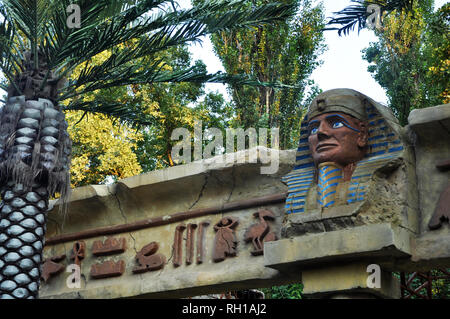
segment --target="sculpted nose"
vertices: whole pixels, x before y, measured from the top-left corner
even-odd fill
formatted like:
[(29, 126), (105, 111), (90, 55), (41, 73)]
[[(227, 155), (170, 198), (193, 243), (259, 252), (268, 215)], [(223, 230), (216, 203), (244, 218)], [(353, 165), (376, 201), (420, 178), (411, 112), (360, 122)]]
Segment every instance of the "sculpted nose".
[(330, 132), (330, 128), (325, 121), (322, 121), (318, 128), (317, 134), (319, 141), (322, 140), (327, 139), (331, 136)]
[(330, 136), (321, 132), (319, 132), (318, 135), (318, 139), (319, 141), (328, 139), (329, 137)]

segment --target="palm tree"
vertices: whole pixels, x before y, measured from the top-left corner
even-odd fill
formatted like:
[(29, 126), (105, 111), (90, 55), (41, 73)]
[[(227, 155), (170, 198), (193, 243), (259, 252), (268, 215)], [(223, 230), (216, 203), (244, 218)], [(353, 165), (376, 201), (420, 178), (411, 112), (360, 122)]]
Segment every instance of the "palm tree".
[[(395, 10), (400, 11), (404, 9), (410, 11), (412, 11), (414, 0), (351, 0), (353, 4), (348, 6), (340, 11), (334, 13), (334, 16), (326, 24), (331, 26), (324, 29), (327, 30), (338, 30), (339, 35), (343, 34), (346, 35), (357, 26), (358, 28), (358, 32), (362, 29), (366, 27), (367, 18), (371, 15), (370, 9), (368, 13), (368, 6), (373, 4), (379, 6), (380, 10), (380, 17), (384, 14), (388, 14)], [(331, 25), (339, 25), (339, 27), (333, 26)]]
[[(196, 82), (227, 82), (254, 83), (251, 79), (219, 73), (207, 74), (202, 68), (194, 67), (174, 73), (164, 67), (164, 62), (156, 58), (148, 69), (141, 69), (136, 61), (144, 57), (151, 57), (170, 47), (198, 40), (201, 36), (214, 32), (239, 27), (251, 27), (287, 18), (295, 11), (291, 6), (280, 4), (271, 4), (256, 8), (249, 6), (245, 0), (211, 0), (190, 9), (180, 10), (172, 0), (155, 0), (125, 1), (132, 4), (117, 12), (114, 8), (118, 0), (79, 0), (81, 24), (79, 28), (67, 23), (74, 11), (66, 11), (72, 0), (2, 0), (0, 4), (0, 67), (8, 83), (0, 86), (8, 92), (8, 98), (0, 113), (0, 193), (2, 200), (0, 207), (0, 298), (36, 298), (38, 294), (41, 261), (49, 197), (59, 193), (64, 201), (70, 192), (69, 170), (71, 147), (63, 110), (78, 110), (104, 113), (135, 124), (146, 124), (145, 120), (137, 110), (131, 110), (118, 103), (111, 104), (101, 101), (83, 101), (83, 94), (96, 90), (118, 86), (144, 83), (189, 81)], [(108, 50), (110, 56), (99, 65), (93, 65), (88, 62), (98, 54)], [(75, 79), (66, 80), (73, 70), (80, 65), (85, 66)], [(61, 101), (70, 101), (63, 105)]]

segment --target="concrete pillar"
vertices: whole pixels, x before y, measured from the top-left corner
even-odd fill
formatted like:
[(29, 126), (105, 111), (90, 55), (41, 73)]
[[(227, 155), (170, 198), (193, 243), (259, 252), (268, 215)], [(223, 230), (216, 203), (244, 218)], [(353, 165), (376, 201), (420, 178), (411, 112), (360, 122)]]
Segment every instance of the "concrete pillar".
[(313, 298), (352, 299), (393, 298), (395, 299), (400, 298), (400, 284), (398, 279), (393, 277), (392, 273), (379, 269), (375, 271), (368, 269), (369, 263), (359, 262), (358, 263), (342, 264), (307, 270), (302, 270), (302, 280), (304, 287), (303, 293), (306, 297)]

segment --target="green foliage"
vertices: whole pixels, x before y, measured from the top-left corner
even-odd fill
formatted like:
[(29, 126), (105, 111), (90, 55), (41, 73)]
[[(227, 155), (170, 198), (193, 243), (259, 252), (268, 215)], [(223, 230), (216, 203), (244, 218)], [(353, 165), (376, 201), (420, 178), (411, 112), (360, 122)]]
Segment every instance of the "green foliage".
[[(428, 285), (426, 284), (431, 277), (431, 299), (450, 299), (450, 278), (448, 274), (450, 274), (450, 268), (443, 268), (441, 269), (433, 269), (428, 272), (424, 272), (417, 274), (413, 280), (408, 284), (408, 288), (414, 291), (416, 290), (422, 297), (417, 296), (406, 290), (403, 291), (405, 299), (417, 299), (428, 298)], [(405, 280), (409, 281), (411, 277), (414, 273), (405, 273)], [(400, 282), (401, 277), (400, 273), (395, 273), (393, 274)]]
[(137, 175), (142, 172), (141, 166), (138, 162), (135, 150), (137, 147), (137, 142), (142, 140), (142, 134), (133, 129), (123, 125), (118, 125), (110, 118), (102, 114), (85, 116), (80, 122), (81, 112), (77, 112), (71, 111), (66, 114), (66, 118), (69, 125), (68, 132), (73, 142), (72, 146), (71, 177), (71, 185), (73, 188), (92, 184), (100, 184), (117, 180), (128, 177)]
[[(324, 49), (322, 29), (324, 25), (323, 9), (321, 5), (314, 6), (310, 0), (287, 0), (283, 2), (297, 7), (297, 13), (293, 18), (270, 26), (264, 26), (235, 31), (223, 31), (211, 36), (215, 51), (222, 62), (227, 74), (246, 74), (263, 82), (279, 82), (296, 87), (292, 88), (277, 89), (272, 87), (253, 87), (230, 84), (230, 89), (237, 116), (232, 126), (245, 128), (276, 127), (280, 128), (280, 148), (288, 148), (295, 147), (298, 141), (297, 134), (302, 116), (302, 105), (307, 96), (305, 92), (313, 83), (307, 79), (312, 72), (319, 64), (318, 58)], [(249, 3), (260, 5), (269, 1), (254, 1)], [(203, 3), (199, 0), (193, 3)]]
[[(149, 118), (149, 123), (143, 130), (144, 139), (138, 143), (137, 154), (144, 171), (162, 168), (175, 165), (171, 157), (172, 148), (178, 141), (171, 141), (171, 133), (178, 128), (185, 128), (192, 132), (196, 121), (202, 121), (203, 129), (213, 127), (224, 129), (228, 120), (232, 117), (231, 110), (226, 105), (222, 95), (215, 93), (205, 94), (204, 87), (201, 83), (186, 83), (161, 83), (150, 85), (137, 85), (133, 87), (133, 103), (137, 106), (141, 105), (146, 107), (143, 111)], [(180, 47), (171, 49), (161, 54), (163, 60), (168, 61), (167, 65), (174, 70), (187, 67), (192, 63), (187, 47)], [(199, 67), (206, 69), (205, 65), (200, 60), (194, 63)], [(147, 61), (143, 61), (142, 68), (146, 66)]]
[[(447, 276), (443, 276), (442, 272), (439, 270), (432, 270), (431, 272), (432, 276), (438, 277), (442, 278), (438, 278), (433, 281), (432, 289), (433, 299), (450, 299), (450, 278), (447, 274)], [(448, 269), (445, 269), (447, 273), (450, 273), (450, 268), (446, 268)]]
[(422, 0), (418, 1), (414, 0), (351, 0), (352, 4), (339, 11), (334, 13), (334, 15), (327, 23), (328, 27), (324, 30), (337, 30), (339, 35), (347, 35), (357, 27), (358, 32), (366, 27), (367, 18), (373, 13), (368, 9), (368, 5), (374, 4), (378, 5), (380, 9), (380, 16), (391, 14), (394, 10), (401, 11), (405, 11), (409, 12), (413, 10), (414, 4), (421, 3)]
[[(181, 83), (170, 83), (136, 84), (93, 91), (83, 95), (83, 101), (103, 101), (107, 106), (116, 103), (130, 111), (140, 115), (141, 121), (147, 124), (138, 128), (140, 138), (128, 146), (123, 143), (123, 148), (132, 147), (143, 172), (159, 169), (174, 165), (171, 158), (171, 150), (176, 141), (171, 141), (171, 133), (177, 128), (184, 127), (193, 133), (195, 121), (202, 121), (203, 128), (214, 127), (224, 130), (233, 116), (233, 110), (225, 102), (222, 95), (214, 93), (205, 94), (204, 85), (200, 83), (183, 82)], [(187, 68), (194, 63), (186, 46), (172, 48), (158, 53), (157, 58), (163, 62), (165, 68), (174, 72)], [(90, 67), (100, 64), (110, 56), (108, 52), (95, 56), (90, 63)], [(149, 64), (154, 63), (147, 57), (135, 61), (135, 66), (145, 70)], [(196, 61), (195, 66), (206, 70), (206, 66), (201, 61)], [(82, 66), (73, 72), (72, 76), (76, 78), (84, 66)], [(104, 180), (106, 176), (100, 172), (96, 179)], [(122, 126), (132, 130), (133, 128), (122, 122)], [(134, 163), (134, 159), (129, 158), (128, 161)], [(119, 178), (124, 178), (125, 174), (120, 174)], [(75, 152), (74, 157), (81, 155)], [(74, 139), (76, 146), (78, 141)]]
[(432, 1), (423, 1), (418, 5), (414, 5), (412, 11), (394, 11), (383, 20), (383, 29), (375, 32), (380, 40), (375, 43), (371, 43), (369, 48), (363, 50), (364, 57), (370, 64), (368, 70), (376, 80), (386, 91), (392, 109), (402, 125), (407, 124), (408, 115), (412, 109), (432, 106), (448, 102), (448, 84), (450, 80), (448, 68), (449, 63), (448, 54), (450, 49), (449, 34), (449, 7), (448, 3), (436, 13), (432, 13)]
[[(46, 97), (54, 99), (58, 102), (70, 99), (70, 103), (65, 103), (65, 109), (107, 114), (135, 124), (147, 124), (136, 110), (130, 109), (125, 105), (105, 99), (101, 100), (84, 100), (83, 95), (97, 90), (129, 85), (152, 83), (183, 82), (201, 83), (206, 82), (224, 82), (262, 84), (247, 77), (218, 73), (209, 75), (202, 66), (196, 65), (175, 71), (164, 67), (164, 62), (157, 57), (159, 52), (197, 40), (202, 36), (215, 32), (241, 27), (255, 27), (286, 18), (292, 14), (292, 6), (272, 3), (268, 5), (249, 8), (246, 0), (221, 0), (209, 1), (189, 9), (180, 9), (176, 2), (163, 0), (127, 1), (128, 6), (117, 13), (118, 2), (107, 0), (80, 0), (76, 2), (81, 11), (81, 28), (74, 28), (68, 25), (67, 21), (70, 14), (66, 9), (73, 0), (5, 0), (0, 3), (0, 13), (4, 19), (0, 23), (0, 68), (4, 73), (10, 85), (9, 90), (10, 95), (21, 95), (25, 92), (20, 83), (21, 74), (26, 70), (39, 70), (39, 88), (33, 88), (28, 98)], [(43, 95), (41, 90), (48, 84), (58, 87), (57, 98)], [(97, 65), (89, 62), (103, 52), (110, 52), (109, 56)], [(149, 57), (146, 69), (140, 68), (136, 61), (145, 57)], [(76, 77), (71, 77), (69, 81), (63, 81), (81, 65), (85, 66)], [(24, 51), (31, 52), (31, 61), (25, 61)]]
[[(173, 104), (167, 108), (167, 96), (172, 96), (175, 101), (180, 95), (176, 92), (188, 88), (176, 87), (163, 89), (159, 88), (154, 88), (150, 89), (142, 88), (142, 93), (159, 91), (165, 95), (159, 96), (156, 94), (152, 96), (154, 105), (158, 105), (158, 114), (154, 115), (161, 120), (152, 123), (142, 130), (143, 134), (143, 139), (137, 143), (138, 147), (136, 153), (144, 172), (175, 165), (171, 157), (171, 152), (173, 147), (179, 140), (171, 140), (171, 134), (177, 128), (187, 128), (193, 135), (195, 122), (202, 122), (202, 132), (209, 128), (219, 128), (225, 137), (225, 129), (229, 127), (229, 122), (233, 115), (233, 111), (230, 105), (226, 103), (222, 95), (218, 93), (209, 93), (203, 96), (203, 88), (201, 88), (189, 103), (183, 104)], [(192, 138), (192, 151), (194, 150), (193, 145), (194, 142)], [(207, 142), (203, 141), (203, 148)]]
[(299, 283), (295, 283), (295, 284), (284, 285), (280, 286), (276, 286), (269, 288), (263, 288), (262, 290), (265, 294), (265, 298), (268, 299), (303, 299), (302, 293), (303, 289), (303, 285)]
[(448, 3), (437, 10), (435, 14), (429, 16), (427, 28), (427, 42), (423, 50), (425, 59), (426, 57), (425, 63), (428, 67), (426, 78), (428, 82), (429, 95), (432, 99), (431, 104), (450, 103), (450, 17), (450, 4)]

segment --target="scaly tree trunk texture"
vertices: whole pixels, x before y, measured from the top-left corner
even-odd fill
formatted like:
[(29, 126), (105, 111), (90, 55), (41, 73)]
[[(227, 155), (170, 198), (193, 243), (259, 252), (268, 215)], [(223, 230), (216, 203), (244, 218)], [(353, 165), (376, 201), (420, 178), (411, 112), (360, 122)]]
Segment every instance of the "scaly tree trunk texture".
[(64, 115), (50, 100), (40, 98), (36, 100), (26, 100), (26, 96), (17, 96), (9, 99), (7, 104), (0, 110), (0, 193), (2, 200), (0, 204), (0, 299), (15, 298), (37, 298), (41, 271), (40, 268), (44, 243), (46, 219), (49, 197), (59, 192), (64, 199), (70, 189), (68, 170), (70, 160), (71, 146)]
[(15, 298), (37, 298), (38, 292), (40, 273), (40, 266), (42, 259), (42, 250), (44, 243), (44, 239), (46, 220), (46, 212), (48, 205), (48, 193), (45, 187), (42, 187), (39, 183), (35, 183), (32, 187), (26, 187), (22, 184), (17, 184), (13, 182), (8, 182), (6, 186), (1, 188), (1, 195), (3, 199), (1, 206), (1, 229), (0, 239), (2, 243), (0, 245), (0, 275), (2, 278), (2, 283), (0, 289), (0, 299)]

